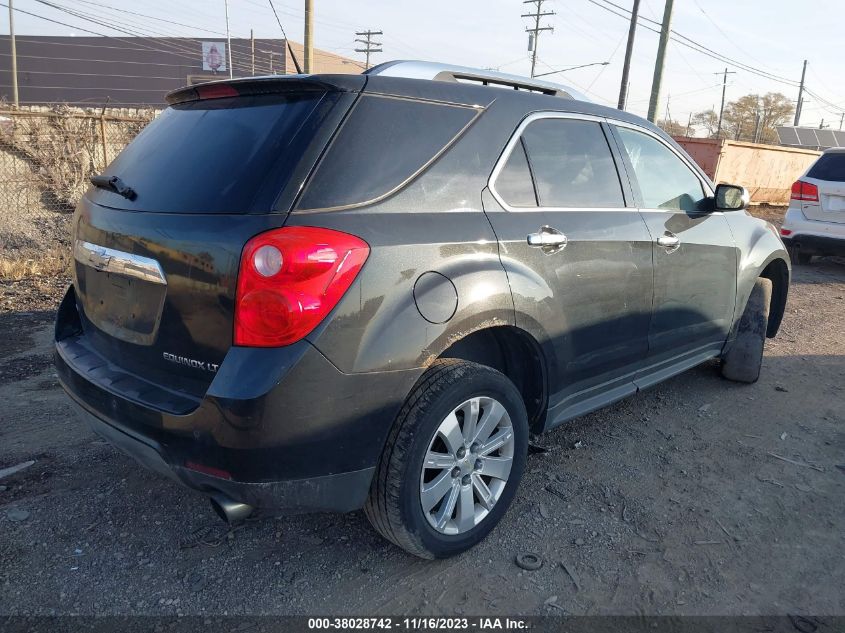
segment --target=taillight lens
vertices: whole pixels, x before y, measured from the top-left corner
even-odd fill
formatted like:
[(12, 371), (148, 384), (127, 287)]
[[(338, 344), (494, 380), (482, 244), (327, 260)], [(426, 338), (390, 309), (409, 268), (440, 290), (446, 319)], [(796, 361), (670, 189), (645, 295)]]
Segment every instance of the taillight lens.
[(814, 184), (805, 182), (800, 180), (793, 183), (791, 190), (791, 199), (801, 201), (819, 202), (818, 191), (818, 187)]
[(334, 230), (311, 227), (285, 227), (257, 235), (246, 244), (241, 255), (235, 310), (234, 343), (239, 346), (274, 347), (292, 344), (309, 334), (332, 310), (353, 282), (369, 255), (369, 246), (360, 238)]
[(240, 96), (238, 90), (233, 86), (225, 84), (209, 84), (205, 85), (200, 85), (195, 88), (200, 99), (214, 99)]
[(781, 228), (780, 230), (780, 234), (783, 236), (789, 236), (791, 235), (793, 231), (789, 229)]

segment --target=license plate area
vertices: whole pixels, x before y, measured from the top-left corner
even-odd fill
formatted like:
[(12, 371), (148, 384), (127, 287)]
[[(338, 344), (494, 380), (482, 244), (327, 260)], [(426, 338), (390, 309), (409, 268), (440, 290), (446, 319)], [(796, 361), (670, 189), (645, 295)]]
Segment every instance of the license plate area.
[(840, 213), (845, 211), (845, 196), (833, 195), (828, 195), (825, 207), (826, 211), (834, 213)]
[(148, 346), (154, 344), (161, 319), (167, 286), (163, 273), (157, 263), (153, 260), (77, 241), (74, 251), (75, 258), (74, 269), (77, 290), (85, 315), (91, 323), (113, 337), (131, 343)]

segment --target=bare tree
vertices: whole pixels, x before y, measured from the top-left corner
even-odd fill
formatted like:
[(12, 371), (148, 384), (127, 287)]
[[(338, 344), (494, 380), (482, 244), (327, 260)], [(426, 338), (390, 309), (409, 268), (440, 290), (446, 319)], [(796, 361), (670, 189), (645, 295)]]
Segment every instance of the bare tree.
[(780, 93), (768, 93), (764, 95), (749, 94), (727, 104), (725, 109), (723, 127), (728, 133), (728, 137), (737, 140), (755, 141), (755, 133), (759, 129), (757, 140), (763, 143), (777, 143), (776, 127), (785, 124), (794, 113), (794, 107), (791, 101), (784, 95)]
[(699, 128), (703, 129), (706, 138), (716, 138), (718, 131), (718, 125), (719, 117), (717, 112), (711, 108), (694, 114), (691, 121), (693, 126), (697, 129)]
[(661, 119), (656, 122), (656, 125), (662, 129), (668, 134), (672, 136), (685, 136), (687, 131), (686, 126), (676, 121)]

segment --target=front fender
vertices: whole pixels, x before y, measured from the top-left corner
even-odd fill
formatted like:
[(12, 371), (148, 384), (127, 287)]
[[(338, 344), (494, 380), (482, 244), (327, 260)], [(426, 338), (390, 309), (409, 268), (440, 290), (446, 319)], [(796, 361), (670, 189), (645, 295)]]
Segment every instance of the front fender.
[(730, 341), (735, 337), (736, 327), (745, 309), (749, 297), (756, 281), (776, 259), (783, 263), (778, 265), (786, 271), (785, 278), (773, 280), (772, 326), (767, 333), (770, 338), (776, 334), (783, 313), (791, 275), (791, 269), (789, 256), (776, 228), (766, 221), (756, 218), (746, 213), (725, 213), (726, 217), (738, 249), (737, 294)]

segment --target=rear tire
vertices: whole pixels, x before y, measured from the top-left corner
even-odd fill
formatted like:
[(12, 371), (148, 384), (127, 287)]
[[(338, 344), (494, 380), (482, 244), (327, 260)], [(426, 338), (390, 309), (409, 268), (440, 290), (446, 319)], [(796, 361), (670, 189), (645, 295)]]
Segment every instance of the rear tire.
[(799, 249), (795, 247), (789, 249), (790, 260), (792, 264), (797, 265), (808, 265), (812, 258), (812, 254), (803, 252)]
[(753, 288), (738, 326), (735, 341), (723, 358), (721, 369), (722, 376), (729, 380), (747, 383), (753, 383), (758, 380), (761, 368), (771, 300), (772, 288), (771, 280), (759, 277)]
[(527, 413), (520, 393), (509, 379), (494, 369), (464, 360), (442, 359), (435, 362), (420, 378), (398, 415), (379, 461), (364, 511), (371, 524), (385, 538), (413, 555), (428, 559), (449, 557), (469, 549), (485, 538), (504, 515), (514, 496), (524, 470), (528, 443)]

